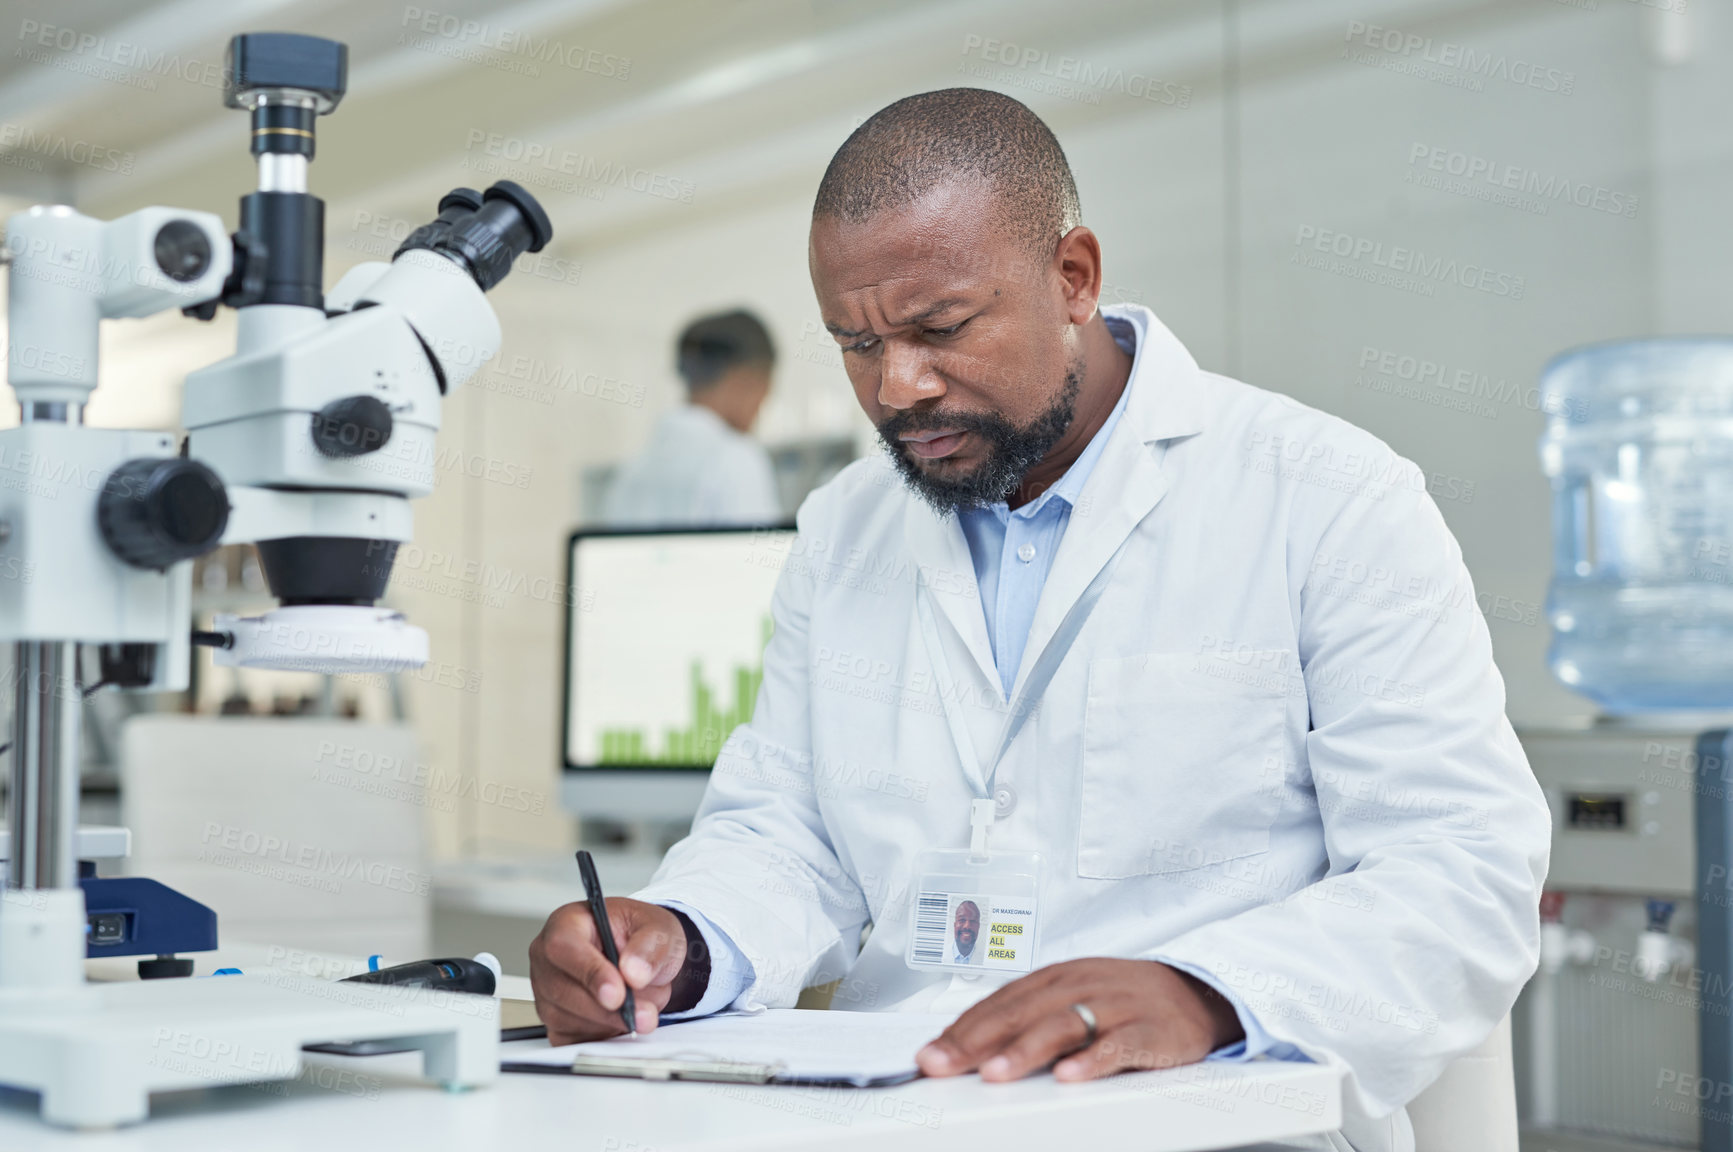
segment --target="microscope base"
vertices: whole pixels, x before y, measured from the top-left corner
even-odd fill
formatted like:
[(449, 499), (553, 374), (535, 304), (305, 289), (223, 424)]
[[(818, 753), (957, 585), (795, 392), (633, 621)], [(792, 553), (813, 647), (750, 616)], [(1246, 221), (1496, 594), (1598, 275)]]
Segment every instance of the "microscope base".
[(290, 1080), (302, 1075), (302, 1045), (387, 1038), (423, 1053), (423, 1075), (452, 1089), (490, 1085), (499, 1075), (498, 1001), (490, 997), (320, 980), (288, 974), (262, 974), (87, 985), (80, 1003), (32, 1013), (27, 990), (0, 993), (0, 1084), (41, 1092), (41, 1115), (48, 1123), (81, 1129), (106, 1128), (146, 1119), (150, 1092), (239, 1083)]

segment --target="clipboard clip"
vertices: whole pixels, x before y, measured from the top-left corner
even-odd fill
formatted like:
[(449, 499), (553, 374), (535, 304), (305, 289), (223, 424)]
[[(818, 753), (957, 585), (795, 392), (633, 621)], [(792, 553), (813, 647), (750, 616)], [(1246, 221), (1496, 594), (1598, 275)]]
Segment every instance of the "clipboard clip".
[(785, 1071), (786, 1066), (781, 1063), (764, 1064), (706, 1059), (607, 1057), (579, 1053), (573, 1059), (571, 1070), (575, 1074), (613, 1076), (658, 1081), (681, 1080), (760, 1084), (770, 1083)]

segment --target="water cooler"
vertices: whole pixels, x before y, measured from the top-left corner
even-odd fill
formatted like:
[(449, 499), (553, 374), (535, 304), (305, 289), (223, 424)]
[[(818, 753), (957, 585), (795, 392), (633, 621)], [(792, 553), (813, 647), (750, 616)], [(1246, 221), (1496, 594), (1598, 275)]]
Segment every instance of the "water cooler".
[(1576, 350), (1553, 360), (1542, 379), (1548, 421), (1540, 458), (1553, 487), (1554, 571), (1548, 599), (1552, 670), (1561, 682), (1595, 702), (1603, 715), (1582, 727), (1519, 732), (1554, 817), (1553, 853), (1542, 911), (1542, 965), (1516, 1007), (1518, 1076), (1526, 1148), (1568, 1147), (1571, 1132), (1598, 1138), (1595, 1148), (1674, 1147), (1733, 1152), (1733, 883), (1733, 773), (1727, 763), (1733, 725), (1733, 339), (1634, 340)]

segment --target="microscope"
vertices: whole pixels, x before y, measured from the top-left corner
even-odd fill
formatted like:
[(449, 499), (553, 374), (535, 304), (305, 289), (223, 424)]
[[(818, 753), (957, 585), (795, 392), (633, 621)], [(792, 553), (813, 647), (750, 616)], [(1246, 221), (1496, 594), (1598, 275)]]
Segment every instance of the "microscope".
[[(553, 235), (536, 199), (514, 183), (451, 191), (387, 263), (361, 264), (323, 292), (324, 203), (307, 191), (317, 118), (334, 110), (346, 91), (346, 46), (312, 36), (256, 32), (232, 38), (225, 63), (225, 105), (250, 113), (259, 187), (241, 200), (239, 230), (229, 236), (215, 214), (154, 206), (105, 222), (63, 206), (37, 206), (8, 219), (9, 373), (22, 423), (0, 434), (0, 639), (14, 646), (7, 880), (0, 898), (0, 1084), (39, 1091), (46, 1121), (88, 1129), (144, 1119), (150, 1091), (297, 1077), (304, 1045), (386, 1040), (423, 1052), (424, 1075), (454, 1088), (488, 1084), (498, 1076), (496, 1002), (387, 986), (330, 983), (278, 973), (87, 984), (83, 964), (103, 931), (80, 883), (79, 740), (82, 700), (99, 688), (170, 691), (187, 687), (191, 644), (211, 645), (218, 664), (334, 673), (412, 670), (427, 661), (427, 634), (380, 604), (398, 544), (411, 538), (410, 500), (431, 492), (441, 401), (497, 352), (501, 329), (484, 294)], [(82, 411), (98, 381), (98, 328), (104, 319), (147, 316), (171, 308), (207, 320), (224, 304), (239, 314), (236, 353), (185, 379), (182, 443), (170, 432), (88, 428)], [(219, 615), (208, 632), (191, 632), (191, 560), (225, 543), (254, 543), (277, 608), (255, 617)], [(102, 921), (123, 932), (125, 913)]]

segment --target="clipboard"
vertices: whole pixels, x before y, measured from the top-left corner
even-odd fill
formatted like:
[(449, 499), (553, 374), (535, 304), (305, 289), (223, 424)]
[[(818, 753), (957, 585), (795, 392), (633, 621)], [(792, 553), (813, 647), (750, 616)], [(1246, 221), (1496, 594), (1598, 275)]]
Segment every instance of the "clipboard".
[(651, 1034), (553, 1047), (540, 1044), (507, 1045), (501, 1052), (501, 1072), (615, 1077), (659, 1081), (690, 1081), (742, 1084), (872, 1088), (902, 1085), (921, 1077), (914, 1055), (923, 1044), (940, 1034), (953, 1018), (943, 1015), (786, 1009), (728, 1013), (692, 1020), (666, 1022)]
[(695, 1054), (691, 1058), (607, 1057), (579, 1053), (568, 1065), (502, 1061), (500, 1072), (633, 1078), (654, 1081), (683, 1081), (814, 1087), (840, 1087), (867, 1088), (890, 1087), (908, 1083), (923, 1076), (918, 1069), (887, 1076), (853, 1077), (815, 1077), (790, 1075), (785, 1065), (729, 1061)]

